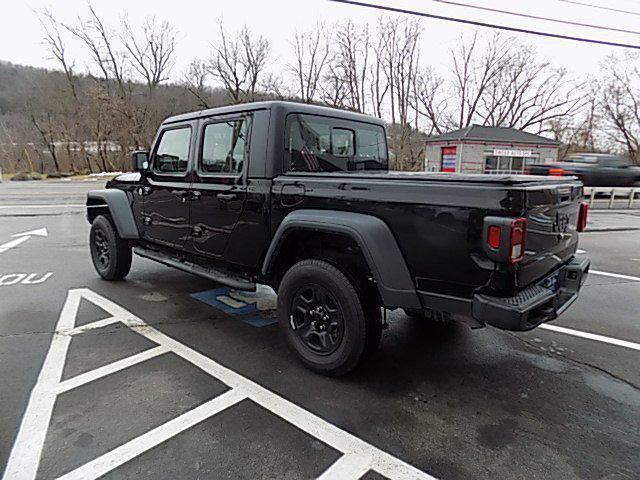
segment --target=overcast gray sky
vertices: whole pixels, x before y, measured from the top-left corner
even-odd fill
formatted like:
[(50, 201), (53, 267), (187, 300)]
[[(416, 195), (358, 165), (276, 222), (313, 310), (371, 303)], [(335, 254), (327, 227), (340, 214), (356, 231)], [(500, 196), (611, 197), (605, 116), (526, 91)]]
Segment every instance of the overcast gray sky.
[[(375, 22), (378, 11), (321, 0), (221, 0), (199, 1), (190, 0), (168, 1), (95, 0), (91, 3), (109, 23), (116, 24), (126, 12), (132, 24), (150, 14), (171, 21), (179, 31), (178, 59), (173, 75), (174, 80), (179, 78), (192, 57), (206, 57), (211, 42), (216, 33), (216, 21), (221, 15), (228, 29), (236, 29), (245, 24), (254, 32), (263, 34), (271, 40), (274, 52), (283, 65), (291, 53), (289, 41), (296, 29), (303, 30), (311, 28), (318, 22), (330, 23), (343, 19), (350, 18), (357, 22)], [(15, 0), (5, 3), (0, 20), (0, 60), (36, 66), (53, 67), (41, 42), (42, 32), (34, 11), (49, 7), (59, 19), (72, 23), (79, 13), (86, 13), (87, 0)], [(573, 4), (560, 0), (454, 0), (459, 2), (623, 29), (640, 30), (640, 0), (575, 0), (584, 3), (588, 3), (637, 12), (638, 15), (617, 13)], [(640, 45), (640, 35), (568, 26), (448, 5), (432, 0), (370, 0), (374, 2), (433, 13), (564, 34), (609, 40)], [(535, 45), (542, 56), (561, 66), (565, 66), (579, 76), (592, 73), (597, 74), (600, 61), (613, 51), (623, 53), (624, 49), (591, 45), (554, 39), (545, 39), (517, 33), (516, 38)], [(436, 20), (424, 19), (421, 55), (430, 64), (444, 68), (448, 51), (460, 34), (474, 31), (472, 27)], [(87, 61), (78, 50), (72, 53), (80, 70)]]

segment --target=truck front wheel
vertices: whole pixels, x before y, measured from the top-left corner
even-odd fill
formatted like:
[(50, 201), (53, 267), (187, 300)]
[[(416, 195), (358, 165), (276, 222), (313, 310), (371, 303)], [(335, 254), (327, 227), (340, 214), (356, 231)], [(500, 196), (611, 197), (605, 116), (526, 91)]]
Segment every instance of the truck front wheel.
[(293, 350), (306, 366), (317, 372), (327, 375), (336, 376), (346, 374), (354, 368), (375, 349), (380, 338), (380, 317), (370, 305), (364, 305), (355, 287), (339, 269), (328, 263), (320, 260), (311, 259), (298, 262), (286, 272), (280, 284), (278, 295), (278, 306), (279, 324)]
[(90, 247), (92, 260), (96, 270), (101, 277), (106, 280), (122, 280), (129, 272), (132, 261), (132, 253), (131, 248), (127, 241), (123, 239), (118, 235), (117, 231), (108, 216), (100, 215), (96, 217), (91, 226), (90, 235)]

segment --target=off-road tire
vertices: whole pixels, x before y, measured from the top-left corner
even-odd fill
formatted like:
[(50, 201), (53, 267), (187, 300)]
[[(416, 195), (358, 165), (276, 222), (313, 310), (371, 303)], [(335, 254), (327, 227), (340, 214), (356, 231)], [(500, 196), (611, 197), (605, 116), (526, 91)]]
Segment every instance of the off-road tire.
[(90, 248), (93, 265), (97, 272), (103, 279), (111, 281), (123, 279), (130, 271), (132, 260), (132, 250), (128, 242), (119, 236), (110, 218), (104, 215), (99, 215), (94, 220), (91, 226), (90, 235)]
[[(382, 328), (379, 309), (374, 307), (371, 302), (364, 302), (356, 289), (344, 273), (331, 264), (321, 260), (307, 259), (294, 264), (284, 275), (278, 290), (278, 314), (280, 327), (292, 350), (305, 365), (316, 372), (330, 376), (340, 376), (352, 371), (358, 364), (371, 355), (379, 343)], [(305, 289), (318, 287), (327, 291), (342, 317), (342, 337), (334, 351), (327, 353), (317, 353), (302, 339), (294, 326), (294, 301), (300, 297)]]

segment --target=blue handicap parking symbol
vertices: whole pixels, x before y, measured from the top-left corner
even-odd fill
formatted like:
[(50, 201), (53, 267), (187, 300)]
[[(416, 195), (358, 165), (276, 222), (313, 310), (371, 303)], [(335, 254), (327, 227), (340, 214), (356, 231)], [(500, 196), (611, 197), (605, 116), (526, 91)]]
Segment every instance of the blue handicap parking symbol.
[(275, 309), (276, 301), (275, 293), (267, 287), (259, 286), (256, 292), (248, 292), (240, 291), (227, 287), (223, 287), (211, 290), (193, 293), (191, 297), (226, 313), (230, 315), (236, 316), (242, 321), (256, 327), (262, 327), (277, 323), (277, 319), (275, 315)]

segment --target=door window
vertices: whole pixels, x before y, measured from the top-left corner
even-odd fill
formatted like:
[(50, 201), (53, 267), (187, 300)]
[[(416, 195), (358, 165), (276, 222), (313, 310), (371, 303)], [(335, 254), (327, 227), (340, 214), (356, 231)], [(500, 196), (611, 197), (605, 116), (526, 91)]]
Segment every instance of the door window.
[(228, 121), (216, 123), (212, 123), (205, 126), (200, 168), (204, 173), (239, 173), (243, 171), (246, 158), (247, 124), (247, 119), (236, 119)]
[(183, 127), (164, 131), (160, 139), (155, 155), (154, 170), (160, 173), (183, 173), (187, 170), (190, 146), (191, 134), (191, 127)]

